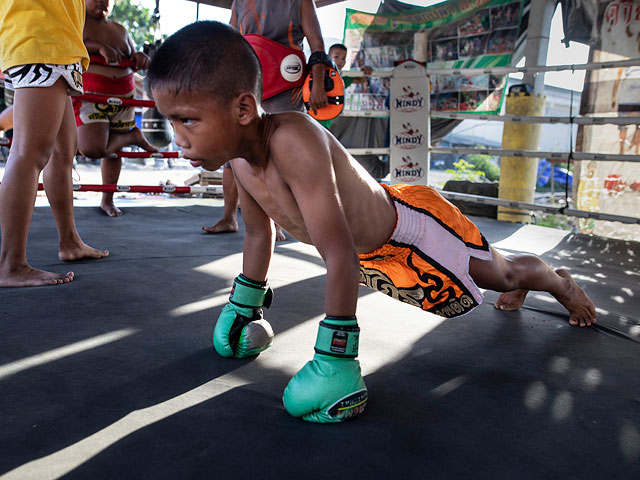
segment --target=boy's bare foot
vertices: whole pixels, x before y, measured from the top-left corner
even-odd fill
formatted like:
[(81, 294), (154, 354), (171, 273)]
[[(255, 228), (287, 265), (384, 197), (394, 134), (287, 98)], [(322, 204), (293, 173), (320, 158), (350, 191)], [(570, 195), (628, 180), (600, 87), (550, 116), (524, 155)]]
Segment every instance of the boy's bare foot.
[(518, 310), (523, 304), (527, 294), (528, 294), (528, 290), (522, 289), (518, 289), (513, 291), (501, 293), (497, 301), (495, 302), (494, 307), (501, 310), (508, 311)]
[(103, 213), (110, 217), (117, 217), (122, 216), (124, 212), (117, 207), (112, 202), (108, 203), (106, 202), (102, 202), (99, 208), (100, 208)]
[(286, 237), (283, 230), (280, 226), (276, 224), (275, 226), (276, 228), (276, 242), (278, 242), (286, 240)]
[(142, 132), (138, 127), (134, 127), (130, 132), (132, 136), (132, 144), (140, 147), (147, 151), (152, 152), (156, 152), (159, 150), (150, 144), (144, 136)]
[(89, 246), (82, 242), (74, 246), (60, 247), (58, 254), (60, 261), (75, 261), (85, 259), (97, 259), (106, 257), (110, 254), (108, 250), (99, 250)]
[(37, 286), (56, 285), (71, 282), (74, 277), (74, 273), (70, 271), (65, 274), (58, 274), (37, 269), (35, 269), (28, 265), (26, 265), (21, 268), (10, 272), (4, 272), (0, 273), (0, 287), (22, 287)]
[(579, 325), (580, 327), (589, 326), (596, 322), (597, 315), (595, 310), (595, 306), (587, 295), (574, 281), (568, 271), (561, 268), (554, 271), (566, 281), (566, 288), (562, 290), (562, 293), (554, 297), (569, 311), (570, 316), (569, 325)]
[(227, 233), (233, 233), (238, 231), (238, 225), (237, 221), (233, 220), (228, 220), (223, 218), (214, 225), (209, 227), (205, 226), (201, 227), (203, 231), (210, 234)]

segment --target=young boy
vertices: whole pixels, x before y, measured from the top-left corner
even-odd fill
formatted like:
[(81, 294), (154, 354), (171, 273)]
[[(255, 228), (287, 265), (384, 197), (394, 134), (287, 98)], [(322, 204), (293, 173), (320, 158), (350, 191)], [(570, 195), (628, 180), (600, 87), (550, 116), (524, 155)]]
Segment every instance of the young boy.
[(14, 128), (13, 141), (0, 191), (0, 225), (2, 232), (2, 242), (0, 254), (0, 287), (13, 287), (63, 284), (73, 280), (73, 272), (61, 274), (35, 269), (28, 264), (26, 256), (26, 243), (36, 195), (39, 174), (44, 169), (43, 180), (60, 239), (59, 258), (65, 261), (108, 256), (108, 252), (95, 249), (85, 244), (76, 231), (73, 210), (72, 166), (77, 144), (76, 129), (69, 94), (82, 94), (82, 69), (88, 65), (89, 58), (82, 42), (82, 31), (85, 13), (83, 0), (62, 0), (54, 2), (46, 0), (3, 0), (0, 4), (0, 67), (5, 74), (5, 80), (15, 91), (13, 116)]
[(314, 357), (291, 380), (284, 393), (284, 406), (291, 415), (318, 422), (338, 422), (363, 412), (368, 393), (357, 362), (358, 328), (355, 313), (360, 281), (402, 300), (448, 317), (466, 313), (483, 301), (478, 287), (507, 292), (500, 297), (496, 307), (507, 310), (520, 308), (529, 289), (548, 291), (569, 310), (571, 325), (587, 326), (596, 321), (594, 305), (565, 270), (552, 271), (539, 257), (518, 254), (507, 259), (491, 248), (475, 226), (452, 205), (429, 187), (405, 186), (384, 187), (374, 181), (329, 132), (308, 115), (295, 112), (268, 115), (261, 111), (260, 68), (252, 49), (236, 30), (216, 22), (199, 22), (183, 28), (167, 40), (152, 59), (147, 78), (159, 110), (173, 123), (176, 141), (193, 166), (214, 170), (231, 158), (238, 184), (245, 227), (243, 271), (235, 280), (228, 305), (223, 308), (214, 331), (214, 346), (221, 355), (239, 357), (255, 355), (269, 346), (274, 333), (262, 316), (261, 306), (269, 307), (271, 296), (266, 277), (275, 242), (272, 219), (301, 241), (315, 246), (326, 263), (326, 315), (319, 328)]
[[(83, 75), (84, 90), (88, 93), (126, 98), (134, 98), (136, 85), (133, 68), (116, 66), (124, 59), (134, 60), (136, 70), (145, 70), (149, 64), (149, 58), (145, 53), (135, 51), (136, 47), (126, 29), (122, 25), (107, 19), (113, 7), (113, 0), (86, 0), (86, 20), (83, 33), (83, 40), (89, 54), (100, 55), (109, 65), (90, 64), (88, 70)], [(145, 138), (139, 128), (135, 126), (135, 112), (133, 107), (115, 106), (74, 99), (73, 103), (78, 129), (78, 137), (79, 151), (90, 158), (101, 158), (102, 179), (104, 184), (117, 184), (122, 165), (121, 158), (110, 158), (109, 155), (121, 150), (126, 145), (136, 145), (148, 151), (157, 151)], [(120, 217), (123, 213), (113, 202), (113, 192), (103, 192), (100, 208), (109, 217)]]

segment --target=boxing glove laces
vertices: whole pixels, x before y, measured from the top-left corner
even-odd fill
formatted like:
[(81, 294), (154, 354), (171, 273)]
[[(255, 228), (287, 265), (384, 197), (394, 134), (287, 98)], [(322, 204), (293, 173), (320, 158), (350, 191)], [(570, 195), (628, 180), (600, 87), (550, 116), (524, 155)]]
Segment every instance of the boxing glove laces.
[(321, 423), (334, 423), (341, 422), (362, 413), (365, 408), (368, 397), (368, 392), (361, 373), (360, 365), (356, 358), (358, 353), (359, 329), (356, 316), (344, 317), (328, 316), (320, 323), (316, 341), (314, 357), (291, 379), (283, 394), (283, 402), (286, 410), (294, 417), (301, 417), (307, 421)]
[(222, 309), (214, 329), (213, 338), (214, 347), (221, 356), (228, 357), (243, 358), (256, 355), (268, 348), (272, 343), (274, 334), (270, 324), (263, 317), (262, 307), (269, 308), (273, 297), (273, 292), (266, 282), (256, 282), (240, 274), (234, 281), (228, 304)]

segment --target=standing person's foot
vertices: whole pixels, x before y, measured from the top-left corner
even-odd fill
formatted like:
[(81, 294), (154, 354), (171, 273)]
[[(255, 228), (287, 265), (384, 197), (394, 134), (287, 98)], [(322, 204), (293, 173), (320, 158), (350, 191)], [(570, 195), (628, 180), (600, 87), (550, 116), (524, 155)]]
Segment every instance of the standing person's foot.
[(65, 274), (59, 274), (32, 268), (30, 265), (25, 265), (20, 268), (7, 271), (0, 268), (0, 287), (19, 287), (38, 286), (57, 285), (71, 282), (74, 277), (74, 273), (70, 271)]
[(202, 229), (205, 233), (211, 234), (228, 233), (233, 233), (238, 231), (238, 224), (236, 220), (230, 220), (223, 218), (215, 224), (211, 226), (203, 226)]
[(99, 208), (105, 214), (110, 217), (117, 217), (122, 216), (124, 212), (114, 205), (114, 203), (110, 202), (102, 202)]
[(276, 231), (276, 242), (280, 242), (286, 240), (287, 238), (284, 233), (284, 230), (277, 224), (275, 225)]
[(78, 243), (64, 246), (59, 248), (58, 256), (61, 261), (75, 261), (85, 259), (98, 259), (106, 257), (109, 255), (109, 251), (96, 249), (87, 245), (81, 241)]

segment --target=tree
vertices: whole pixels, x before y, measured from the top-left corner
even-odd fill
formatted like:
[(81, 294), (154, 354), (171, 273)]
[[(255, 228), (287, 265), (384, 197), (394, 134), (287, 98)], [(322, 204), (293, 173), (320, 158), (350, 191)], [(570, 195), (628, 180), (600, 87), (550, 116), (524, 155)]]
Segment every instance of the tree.
[(151, 10), (137, 3), (136, 0), (117, 0), (109, 18), (123, 25), (128, 31), (136, 45), (138, 51), (142, 51), (145, 43), (153, 43), (155, 27)]

